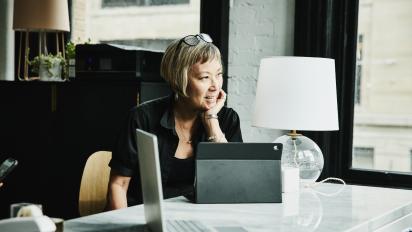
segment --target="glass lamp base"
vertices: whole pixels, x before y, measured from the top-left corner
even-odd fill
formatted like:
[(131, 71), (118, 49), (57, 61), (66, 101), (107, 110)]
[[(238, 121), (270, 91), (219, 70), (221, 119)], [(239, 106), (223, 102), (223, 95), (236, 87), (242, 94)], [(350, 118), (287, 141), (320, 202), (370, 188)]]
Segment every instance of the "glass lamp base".
[(324, 163), (323, 155), (318, 145), (312, 140), (305, 136), (301, 135), (285, 135), (276, 139), (274, 142), (283, 144), (283, 150), (281, 159), (281, 163), (282, 167), (299, 167), (299, 174), (301, 182), (308, 183), (312, 183), (316, 181), (320, 175), (323, 169)]

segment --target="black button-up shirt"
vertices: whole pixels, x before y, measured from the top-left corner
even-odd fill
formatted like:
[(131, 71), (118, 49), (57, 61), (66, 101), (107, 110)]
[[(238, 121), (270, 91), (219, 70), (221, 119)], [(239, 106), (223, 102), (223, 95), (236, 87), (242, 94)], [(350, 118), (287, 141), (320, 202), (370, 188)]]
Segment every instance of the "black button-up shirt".
[[(119, 135), (112, 154), (112, 159), (109, 164), (112, 170), (119, 175), (131, 177), (127, 195), (128, 205), (142, 204), (142, 197), (138, 159), (136, 140), (136, 127), (156, 135), (158, 139), (158, 147), (160, 159), (161, 173), (164, 196), (167, 198), (186, 194), (187, 189), (181, 188), (178, 189), (174, 188), (175, 184), (168, 183), (169, 177), (173, 176), (175, 164), (176, 160), (173, 159), (178, 145), (179, 139), (176, 133), (173, 111), (174, 96), (170, 96), (146, 102), (130, 110), (127, 120)], [(223, 107), (218, 114), (218, 118), (220, 127), (228, 142), (242, 142), (242, 139), (238, 114), (232, 108)], [(196, 154), (197, 143), (207, 141), (207, 135), (202, 123), (199, 123), (195, 134), (192, 138), (192, 143), (194, 147), (194, 154)], [(187, 170), (186, 173), (194, 173), (194, 164), (185, 164), (186, 167), (193, 170)]]

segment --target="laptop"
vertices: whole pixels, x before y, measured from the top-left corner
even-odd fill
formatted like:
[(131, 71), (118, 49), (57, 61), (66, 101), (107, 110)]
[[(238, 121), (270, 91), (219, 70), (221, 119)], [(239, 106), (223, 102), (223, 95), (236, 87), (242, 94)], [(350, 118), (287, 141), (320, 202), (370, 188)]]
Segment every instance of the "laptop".
[(144, 210), (147, 227), (144, 229), (148, 229), (152, 232), (198, 232), (248, 232), (244, 228), (236, 226), (237, 227), (211, 227), (204, 224), (199, 221), (183, 220), (165, 220), (163, 209), (163, 197), (159, 158), (157, 137), (154, 135), (139, 129), (136, 130), (139, 157), (138, 155), (139, 161), (143, 196)]
[(282, 144), (278, 143), (199, 143), (197, 148), (196, 159), (196, 168), (195, 199), (196, 203), (282, 203), (281, 162)]

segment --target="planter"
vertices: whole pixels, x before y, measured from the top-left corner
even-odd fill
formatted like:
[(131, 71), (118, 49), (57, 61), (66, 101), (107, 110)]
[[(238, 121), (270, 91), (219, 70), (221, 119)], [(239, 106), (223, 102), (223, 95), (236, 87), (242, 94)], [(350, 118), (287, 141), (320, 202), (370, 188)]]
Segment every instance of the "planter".
[(57, 58), (52, 58), (47, 61), (47, 62), (42, 59), (40, 59), (39, 72), (39, 77), (41, 81), (64, 81), (62, 78), (62, 70), (61, 59)]
[(62, 57), (60, 51), (57, 55), (47, 54), (48, 55), (40, 54), (41, 55), (35, 57), (32, 61), (28, 60), (28, 64), (32, 67), (32, 71), (39, 74), (39, 80), (42, 81), (66, 81), (64, 80), (66, 79), (62, 78), (62, 74), (63, 66), (64, 68), (66, 62), (64, 58)]

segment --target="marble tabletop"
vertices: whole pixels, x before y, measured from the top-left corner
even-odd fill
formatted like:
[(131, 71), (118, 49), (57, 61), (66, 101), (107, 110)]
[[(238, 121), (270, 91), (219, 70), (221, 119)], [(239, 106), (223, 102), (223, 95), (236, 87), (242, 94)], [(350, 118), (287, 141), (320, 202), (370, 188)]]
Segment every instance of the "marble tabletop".
[[(320, 231), (324, 232), (335, 231), (343, 231), (358, 232), (373, 231), (401, 217), (412, 213), (412, 191), (406, 190), (351, 185), (329, 184), (325, 183), (312, 188), (301, 188), (298, 193), (283, 193), (283, 203), (265, 204), (194, 204), (182, 197), (164, 200), (164, 210), (166, 219), (198, 220), (210, 226), (222, 228), (244, 228), (236, 231), (255, 231), (259, 232), (274, 231)], [(144, 231), (145, 220), (142, 205), (69, 220), (64, 223), (64, 232), (79, 231)]]

